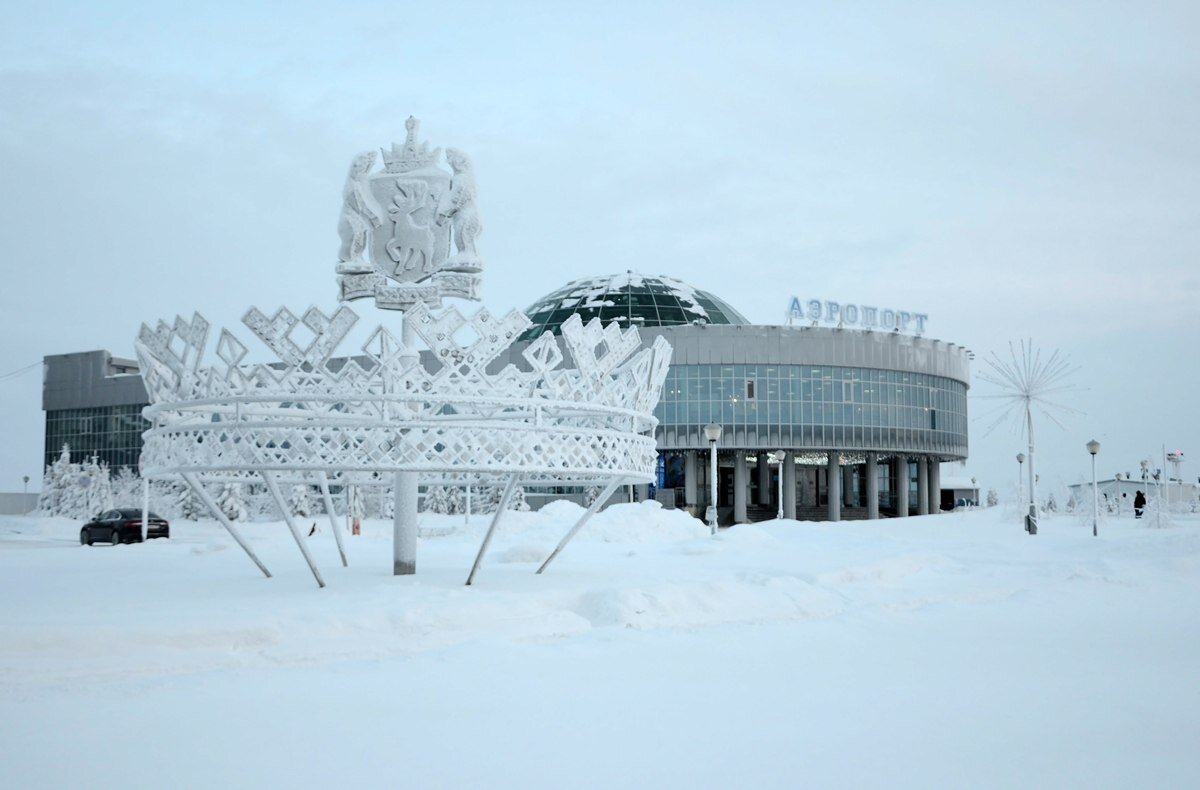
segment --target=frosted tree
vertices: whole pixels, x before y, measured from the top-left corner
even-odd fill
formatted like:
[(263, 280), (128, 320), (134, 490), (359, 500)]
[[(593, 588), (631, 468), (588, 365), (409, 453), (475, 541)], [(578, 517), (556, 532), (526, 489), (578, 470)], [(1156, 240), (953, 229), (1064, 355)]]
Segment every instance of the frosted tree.
[(67, 484), (60, 508), (60, 514), (74, 518), (90, 518), (113, 507), (112, 487), (107, 465), (94, 456), (85, 463), (77, 465), (70, 465), (70, 472), (67, 476)]
[(111, 482), (113, 503), (116, 507), (141, 509), (143, 496), (143, 481), (130, 466), (122, 466), (112, 477)]
[(293, 516), (307, 517), (311, 515), (313, 511), (308, 485), (294, 485), (292, 490), (288, 505)]
[(523, 486), (516, 486), (513, 491), (508, 506), (509, 510), (521, 512), (527, 512), (531, 509), (526, 500), (525, 490)]
[(464, 489), (457, 486), (453, 486), (448, 488), (446, 492), (447, 506), (447, 514), (460, 514), (466, 512), (466, 507)]
[(485, 514), (490, 514), (496, 511), (499, 498), (502, 490), (494, 486), (481, 486), (473, 489), (472, 500), (472, 509), (474, 513)]
[(441, 514), (449, 514), (449, 500), (447, 491), (445, 486), (429, 486), (424, 502), (426, 512)]
[(64, 444), (60, 456), (51, 464), (47, 466), (44, 474), (41, 494), (39, 498), (39, 510), (49, 515), (61, 515), (64, 497), (69, 486), (74, 484), (70, 480), (73, 466), (70, 461), (70, 452), (69, 445)]
[(224, 515), (231, 521), (244, 521), (248, 519), (248, 513), (241, 483), (225, 483), (217, 502), (218, 506)]
[(993, 507), (997, 506), (999, 502), (998, 495), (995, 489), (989, 489), (986, 496), (986, 501), (987, 507)]
[(198, 520), (202, 512), (203, 506), (190, 487), (185, 485), (180, 488), (176, 491), (176, 497), (174, 503), (174, 510), (180, 519), (193, 521)]

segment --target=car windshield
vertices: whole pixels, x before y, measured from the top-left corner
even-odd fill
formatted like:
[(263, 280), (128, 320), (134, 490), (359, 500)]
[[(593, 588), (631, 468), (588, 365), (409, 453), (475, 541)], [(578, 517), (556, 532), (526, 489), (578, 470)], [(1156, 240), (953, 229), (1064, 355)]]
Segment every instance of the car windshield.
[[(123, 509), (119, 512), (122, 518), (133, 518), (140, 519), (142, 510), (138, 509)], [(162, 518), (152, 511), (148, 513), (148, 519), (159, 519)]]

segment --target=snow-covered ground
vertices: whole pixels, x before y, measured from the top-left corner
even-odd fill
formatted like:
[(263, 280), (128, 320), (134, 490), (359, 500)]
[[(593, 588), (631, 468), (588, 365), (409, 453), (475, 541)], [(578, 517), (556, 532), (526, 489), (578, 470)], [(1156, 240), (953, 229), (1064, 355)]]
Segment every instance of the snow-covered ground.
[(487, 519), (423, 515), (416, 577), (392, 577), (390, 523), (367, 522), (362, 537), (346, 537), (351, 566), (341, 567), (328, 525), (307, 541), (329, 585), (319, 590), (282, 523), (241, 527), (275, 578), (265, 579), (218, 524), (176, 521), (171, 540), (115, 547), (78, 545), (77, 521), (0, 516), (0, 788), (320, 787), (690, 788), (721, 787), (1199, 787), (1200, 783), (1200, 517), (1178, 517), (1163, 530), (1129, 519), (1107, 519), (1094, 539), (1089, 524), (1068, 515), (1046, 520), (1033, 538), (1002, 508), (903, 520), (830, 524), (779, 522), (735, 527), (712, 539), (699, 522), (649, 504), (613, 506), (598, 516), (541, 577), (533, 573), (580, 511), (569, 504), (507, 517), (473, 588), (463, 586)]

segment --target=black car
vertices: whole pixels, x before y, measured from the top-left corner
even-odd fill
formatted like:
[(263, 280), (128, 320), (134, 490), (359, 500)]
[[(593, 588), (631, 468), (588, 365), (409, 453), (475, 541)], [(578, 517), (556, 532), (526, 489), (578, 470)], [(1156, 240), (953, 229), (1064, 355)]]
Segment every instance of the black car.
[[(138, 509), (111, 509), (100, 514), (81, 528), (80, 541), (82, 545), (92, 545), (94, 541), (113, 543), (142, 542), (142, 511)], [(147, 521), (147, 538), (169, 538), (169, 525), (167, 521), (150, 511)]]

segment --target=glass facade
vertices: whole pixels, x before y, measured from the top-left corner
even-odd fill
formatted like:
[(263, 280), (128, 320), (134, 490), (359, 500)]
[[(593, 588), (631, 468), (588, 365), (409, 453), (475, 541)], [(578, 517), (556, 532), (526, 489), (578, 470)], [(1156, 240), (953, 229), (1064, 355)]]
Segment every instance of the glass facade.
[(64, 444), (69, 445), (71, 461), (76, 463), (95, 455), (113, 471), (122, 466), (138, 467), (142, 444), (142, 433), (151, 426), (142, 416), (142, 409), (148, 404), (126, 404), (122, 405), (56, 410), (46, 412), (45, 449), (45, 464), (49, 465), (59, 457)]
[(611, 277), (575, 281), (547, 295), (524, 312), (534, 324), (521, 336), (521, 340), (533, 340), (548, 330), (558, 335), (561, 324), (577, 312), (585, 323), (597, 317), (606, 323), (616, 320), (642, 327), (684, 325), (699, 319), (711, 324), (748, 324), (747, 320), (724, 301), (704, 291), (696, 290), (673, 278), (636, 275), (619, 275)]
[(743, 430), (746, 437), (759, 437), (759, 443), (791, 448), (924, 452), (954, 454), (964, 452), (967, 444), (967, 386), (960, 381), (932, 375), (866, 368), (802, 365), (673, 365), (668, 372), (662, 398), (656, 409), (660, 446), (672, 446), (671, 435), (696, 437), (709, 422), (722, 425), (727, 437)]

